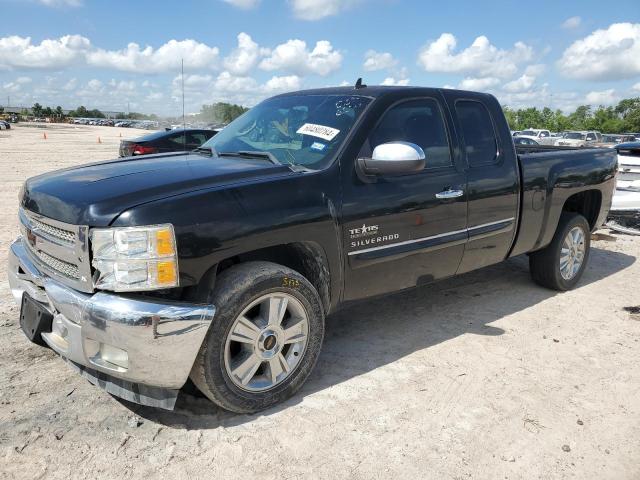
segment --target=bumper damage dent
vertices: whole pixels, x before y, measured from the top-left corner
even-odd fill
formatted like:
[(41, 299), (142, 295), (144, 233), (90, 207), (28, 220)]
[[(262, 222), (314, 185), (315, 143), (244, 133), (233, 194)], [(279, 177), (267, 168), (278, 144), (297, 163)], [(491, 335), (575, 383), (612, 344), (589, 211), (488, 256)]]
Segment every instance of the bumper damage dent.
[(42, 334), (43, 340), (92, 383), (117, 396), (133, 402), (168, 409), (173, 408), (179, 390), (185, 383), (215, 313), (215, 306), (166, 301), (156, 298), (100, 292), (92, 294), (81, 293), (61, 284), (41, 273), (32, 261), (20, 237), (11, 245), (9, 255), (9, 281), (13, 295), (19, 304), (24, 293), (28, 294), (53, 315), (52, 331)]

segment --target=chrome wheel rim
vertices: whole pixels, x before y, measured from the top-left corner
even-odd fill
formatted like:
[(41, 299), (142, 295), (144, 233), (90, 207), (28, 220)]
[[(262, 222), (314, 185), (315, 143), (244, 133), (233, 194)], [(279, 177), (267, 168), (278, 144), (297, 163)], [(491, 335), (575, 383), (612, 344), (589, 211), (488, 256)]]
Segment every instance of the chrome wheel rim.
[(299, 364), (305, 352), (309, 334), (309, 322), (306, 310), (299, 300), (287, 293), (275, 292), (260, 297), (249, 304), (235, 320), (226, 338), (224, 357), (226, 373), (235, 386), (243, 390), (255, 392), (270, 390), (290, 377)]
[(585, 241), (585, 232), (579, 227), (575, 227), (569, 231), (564, 240), (561, 251), (560, 258), (560, 272), (564, 280), (572, 280), (580, 270), (584, 260), (586, 248)]

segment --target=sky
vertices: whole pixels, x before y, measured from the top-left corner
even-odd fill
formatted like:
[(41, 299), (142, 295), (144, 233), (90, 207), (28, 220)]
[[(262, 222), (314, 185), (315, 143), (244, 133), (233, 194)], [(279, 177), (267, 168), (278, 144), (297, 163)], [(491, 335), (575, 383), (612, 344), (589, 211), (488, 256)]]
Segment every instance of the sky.
[(367, 84), (405, 85), (456, 88), (483, 91), (496, 95), (503, 105), (512, 107), (547, 106), (569, 111), (582, 104), (611, 105), (623, 98), (640, 96), (640, 1), (555, 1), (517, 2), (513, 1), (349, 0), (198, 0), (192, 1), (0, 0), (0, 105), (30, 106), (37, 102), (45, 106), (74, 108), (80, 105), (111, 111), (136, 111), (177, 117), (182, 111), (180, 63), (184, 59), (186, 113), (198, 112), (201, 104), (222, 101), (251, 106), (274, 94), (299, 89), (352, 84), (361, 76)]

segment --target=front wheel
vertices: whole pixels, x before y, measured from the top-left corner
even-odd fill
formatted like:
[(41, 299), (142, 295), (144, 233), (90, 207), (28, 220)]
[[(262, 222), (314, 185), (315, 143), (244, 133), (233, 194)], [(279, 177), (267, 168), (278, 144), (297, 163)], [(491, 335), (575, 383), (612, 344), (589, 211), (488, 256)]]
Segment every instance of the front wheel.
[(532, 253), (529, 258), (531, 275), (535, 282), (545, 287), (556, 290), (563, 291), (569, 290), (575, 287), (585, 270), (590, 251), (590, 228), (586, 219), (581, 215), (574, 213), (564, 212), (561, 216), (556, 232), (550, 244), (543, 249)]
[(229, 268), (220, 275), (210, 299), (218, 310), (190, 374), (192, 381), (211, 400), (225, 409), (239, 413), (253, 413), (269, 407), (290, 397), (301, 387), (314, 367), (320, 351), (324, 332), (324, 313), (318, 293), (306, 278), (289, 268), (269, 262), (250, 262)]

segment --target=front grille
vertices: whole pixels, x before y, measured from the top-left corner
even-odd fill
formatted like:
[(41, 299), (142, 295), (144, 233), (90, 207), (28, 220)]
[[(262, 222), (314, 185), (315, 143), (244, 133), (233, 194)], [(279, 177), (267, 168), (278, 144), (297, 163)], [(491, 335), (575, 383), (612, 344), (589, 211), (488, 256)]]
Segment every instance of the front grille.
[(43, 263), (51, 269), (57, 273), (63, 275), (68, 278), (75, 280), (80, 280), (80, 274), (77, 265), (72, 264), (59, 259), (52, 256), (43, 251), (36, 251), (34, 252)]
[(69, 224), (43, 216), (21, 208), (19, 215), (24, 242), (35, 264), (47, 275), (77, 290), (89, 293), (93, 292), (93, 287), (90, 262), (88, 238), (88, 227)]
[(71, 245), (75, 242), (76, 236), (74, 232), (70, 231), (57, 227), (44, 223), (34, 218), (30, 218), (30, 222), (32, 226), (35, 229), (41, 230), (45, 234), (62, 241)]

